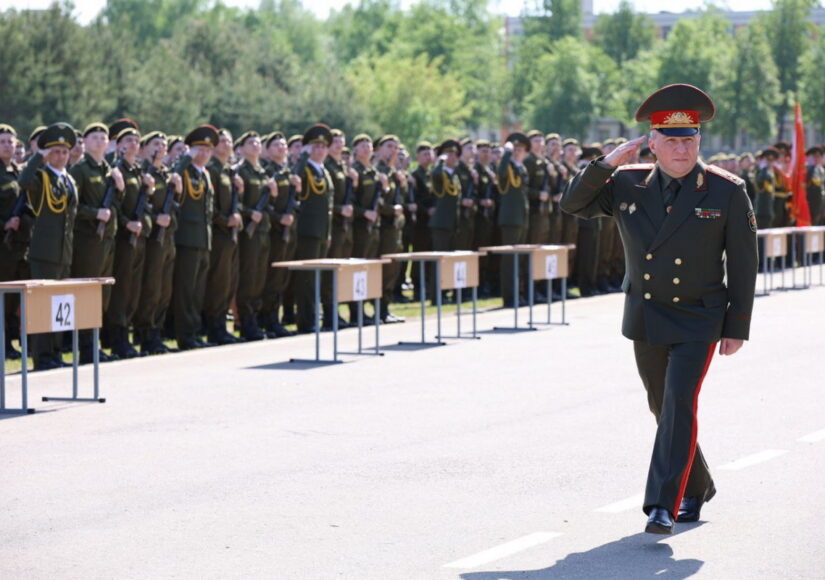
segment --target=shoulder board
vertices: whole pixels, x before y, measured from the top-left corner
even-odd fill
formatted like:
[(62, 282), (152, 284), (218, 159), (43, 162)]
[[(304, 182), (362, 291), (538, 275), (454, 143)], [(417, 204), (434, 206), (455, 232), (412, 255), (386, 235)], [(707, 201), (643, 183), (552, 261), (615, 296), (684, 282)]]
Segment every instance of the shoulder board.
[(711, 165), (707, 165), (706, 168), (707, 173), (711, 173), (729, 181), (737, 185), (740, 185), (744, 183), (744, 180), (738, 176), (724, 169)]
[(631, 164), (619, 166), (616, 170), (625, 171), (650, 171), (656, 166), (651, 163), (639, 163), (637, 164)]

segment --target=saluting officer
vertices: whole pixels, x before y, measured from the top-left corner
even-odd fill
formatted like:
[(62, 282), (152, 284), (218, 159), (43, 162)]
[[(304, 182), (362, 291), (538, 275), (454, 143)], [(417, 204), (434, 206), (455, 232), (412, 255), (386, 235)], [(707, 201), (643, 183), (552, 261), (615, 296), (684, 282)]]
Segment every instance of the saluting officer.
[(627, 268), (623, 289), (626, 294), (622, 333), (633, 341), (637, 367), (648, 394), (649, 405), (658, 423), (643, 506), (648, 517), (647, 533), (672, 534), (675, 521), (697, 521), (703, 504), (717, 492), (704, 459), (696, 443), (698, 394), (718, 341), (720, 355), (734, 354), (748, 338), (757, 270), (756, 220), (742, 180), (737, 176), (699, 161), (700, 123), (711, 120), (716, 112), (711, 98), (693, 85), (677, 84), (660, 88), (639, 107), (635, 120), (651, 122), (650, 148), (657, 157), (657, 164), (622, 166), (640, 148), (645, 136), (620, 145), (609, 156), (592, 162), (566, 187), (561, 209), (586, 219), (608, 216), (616, 218), (624, 244)]
[[(73, 179), (66, 170), (70, 149), (75, 145), (76, 135), (74, 128), (66, 123), (57, 123), (40, 132), (37, 143), (38, 150), (29, 160), (19, 177), (19, 186), (25, 190), (31, 210), (35, 217), (29, 254), (32, 279), (60, 279), (69, 277), (73, 250), (73, 231), (77, 208), (77, 188)], [(36, 370), (45, 370), (63, 366), (61, 354), (61, 334), (34, 334), (32, 341), (32, 356)]]
[[(498, 167), (499, 199), (498, 223), (502, 245), (514, 245), (526, 243), (529, 222), (528, 175), (524, 162), (530, 148), (530, 140), (522, 133), (516, 132), (508, 135), (504, 153)], [(508, 255), (500, 259), (500, 281), (503, 301), (505, 306), (512, 306), (521, 302), (519, 288), (513, 288), (513, 261)], [(520, 268), (521, 273), (526, 272), (526, 268)]]

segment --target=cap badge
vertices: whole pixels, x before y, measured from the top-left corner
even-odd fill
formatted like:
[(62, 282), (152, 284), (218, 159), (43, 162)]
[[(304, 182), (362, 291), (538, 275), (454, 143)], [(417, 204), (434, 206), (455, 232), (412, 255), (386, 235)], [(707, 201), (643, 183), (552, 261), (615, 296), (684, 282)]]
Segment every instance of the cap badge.
[(694, 121), (689, 114), (681, 111), (677, 111), (670, 114), (663, 120), (662, 124), (666, 125), (685, 124), (689, 124), (694, 123)]
[(636, 206), (635, 202), (631, 204), (628, 209), (629, 210), (629, 214), (633, 214), (636, 210)]

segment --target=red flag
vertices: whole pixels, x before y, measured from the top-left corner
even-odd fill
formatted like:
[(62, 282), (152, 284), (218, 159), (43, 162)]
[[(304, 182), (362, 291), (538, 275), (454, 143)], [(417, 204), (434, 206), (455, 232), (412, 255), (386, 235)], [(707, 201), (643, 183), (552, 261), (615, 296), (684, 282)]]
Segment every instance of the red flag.
[(792, 149), (791, 184), (791, 201), (790, 214), (795, 226), (811, 226), (811, 217), (807, 197), (807, 172), (805, 152), (805, 137), (800, 104), (796, 103), (795, 108), (794, 137)]

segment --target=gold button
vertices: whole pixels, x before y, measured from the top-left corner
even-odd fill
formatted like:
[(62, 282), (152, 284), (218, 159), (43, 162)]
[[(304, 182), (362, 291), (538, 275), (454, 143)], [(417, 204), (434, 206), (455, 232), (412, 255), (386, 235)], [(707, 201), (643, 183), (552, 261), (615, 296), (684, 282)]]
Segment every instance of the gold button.
[(653, 259), (653, 255), (650, 253), (649, 253), (645, 256), (646, 260), (648, 260), (649, 261)]
[(673, 283), (677, 285), (680, 284), (680, 279), (677, 277), (673, 279)]
[(651, 275), (649, 273), (645, 273), (643, 277), (644, 277), (645, 280), (649, 280), (651, 279)]
[(646, 293), (645, 292), (644, 297), (646, 300), (650, 300), (651, 299), (651, 295), (650, 293)]
[(680, 258), (676, 258), (674, 261), (676, 265), (681, 265), (682, 263), (682, 259)]
[(675, 297), (671, 300), (675, 303), (677, 303), (681, 300), (680, 299), (679, 297)]

